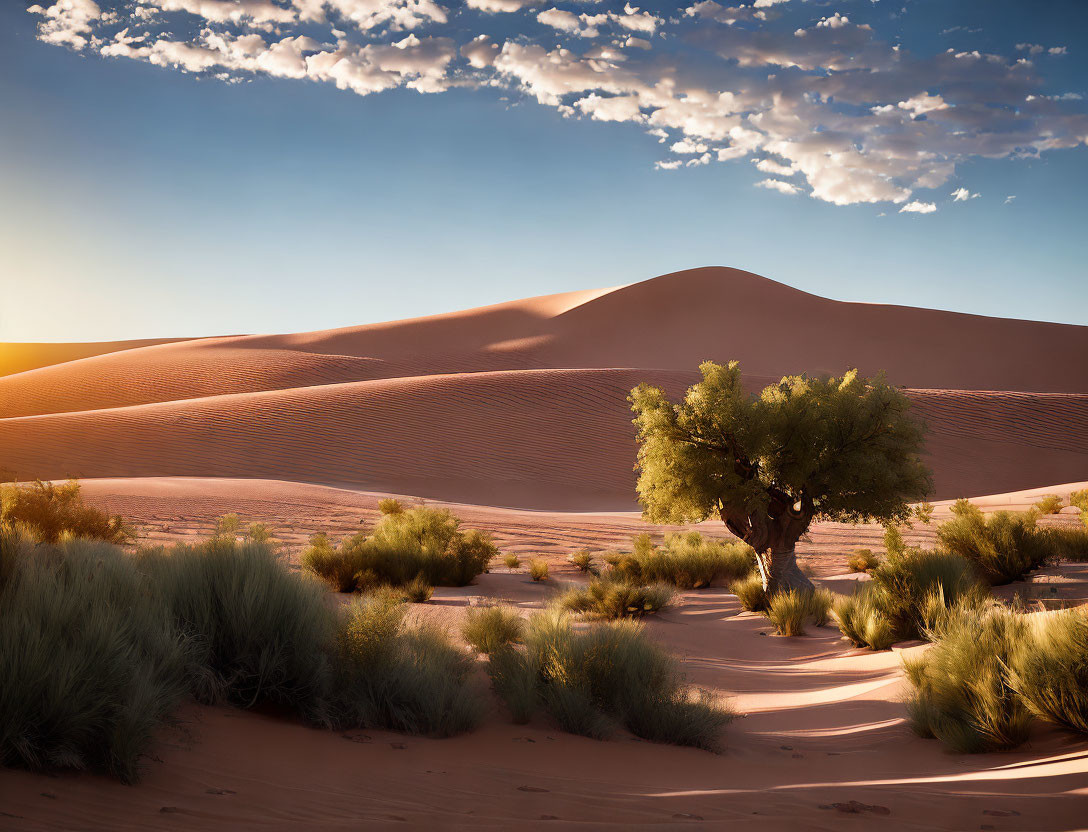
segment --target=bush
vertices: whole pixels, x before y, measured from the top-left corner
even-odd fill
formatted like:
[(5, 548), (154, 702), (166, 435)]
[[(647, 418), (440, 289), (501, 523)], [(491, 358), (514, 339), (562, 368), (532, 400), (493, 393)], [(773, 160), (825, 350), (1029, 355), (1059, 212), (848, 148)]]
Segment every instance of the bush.
[(743, 608), (751, 612), (765, 612), (769, 603), (763, 586), (762, 579), (758, 572), (751, 572), (746, 578), (734, 582), (730, 588), (731, 592), (736, 595)]
[(804, 623), (809, 611), (808, 596), (796, 590), (791, 590), (784, 592), (779, 592), (770, 597), (766, 614), (779, 634), (785, 636), (800, 636), (805, 634)]
[(1084, 518), (1086, 522), (1085, 527), (1076, 527), (1054, 526), (1040, 530), (1053, 558), (1057, 560), (1066, 560), (1078, 562), (1088, 561), (1088, 513)]
[(505, 557), (504, 562), (506, 567), (512, 570), (516, 570), (520, 568), (521, 562), (517, 554), (510, 554)]
[(1083, 512), (1088, 512), (1088, 489), (1084, 489), (1071, 492), (1069, 496), (1069, 504), (1080, 509)]
[(675, 597), (675, 589), (667, 584), (644, 585), (608, 576), (592, 578), (586, 586), (569, 588), (560, 598), (558, 602), (563, 609), (585, 615), (589, 618), (613, 620), (623, 618), (635, 618), (658, 612), (670, 605)]
[(63, 538), (97, 540), (120, 544), (130, 541), (134, 535), (119, 516), (111, 515), (83, 503), (78, 481), (71, 480), (61, 485), (39, 481), (26, 485), (14, 484), (0, 486), (0, 526), (18, 526), (39, 541), (46, 543), (56, 543)]
[(486, 606), (467, 609), (461, 635), (477, 652), (490, 654), (508, 645), (520, 641), (524, 628), (524, 621), (516, 611), (502, 606)]
[(1033, 618), (1028, 638), (1013, 652), (1011, 684), (1034, 714), (1079, 732), (1088, 733), (1088, 616), (1079, 608)]
[(1027, 739), (1031, 715), (1014, 689), (1009, 669), (1013, 654), (1026, 635), (1026, 624), (1021, 616), (994, 604), (982, 608), (959, 602), (949, 607), (926, 635), (935, 643), (919, 657), (903, 662), (907, 677), (914, 689), (906, 703), (913, 728), (922, 737), (936, 737), (955, 751), (972, 753), (1005, 750), (1018, 746)]
[(382, 515), (393, 515), (403, 513), (405, 509), (400, 501), (394, 498), (384, 498), (378, 501), (377, 507)]
[(687, 690), (674, 660), (645, 637), (639, 625), (631, 622), (613, 622), (574, 632), (567, 616), (559, 612), (538, 614), (529, 620), (524, 653), (509, 647), (492, 654), (488, 668), (497, 692), (506, 701), (517, 721), (526, 721), (537, 707), (543, 706), (563, 730), (600, 739), (610, 735), (617, 723), (646, 740), (718, 750), (723, 729), (735, 716), (706, 693)]
[(1054, 559), (1056, 554), (1053, 538), (1037, 526), (1035, 513), (996, 512), (988, 517), (978, 510), (959, 514), (937, 528), (939, 545), (946, 550), (969, 560), (977, 565), (985, 578), (993, 585), (1005, 584), (1018, 579)]
[(1045, 515), (1056, 514), (1060, 512), (1064, 504), (1062, 498), (1058, 495), (1050, 494), (1045, 496), (1035, 503), (1034, 506), (1041, 514)]
[(859, 573), (866, 573), (879, 566), (880, 562), (879, 558), (868, 548), (856, 548), (847, 561), (848, 567), (852, 572)]
[(614, 553), (606, 562), (610, 563), (617, 577), (646, 584), (658, 582), (667, 583), (682, 589), (705, 588), (717, 582), (727, 583), (746, 575), (754, 566), (754, 551), (744, 543), (708, 540), (696, 531), (682, 534), (666, 534), (661, 548), (655, 548), (648, 534), (638, 535), (634, 540), (634, 550), (630, 553)]
[(985, 593), (972, 563), (963, 557), (949, 553), (917, 549), (905, 549), (902, 553), (890, 557), (871, 573), (873, 600), (891, 625), (896, 641), (921, 638), (928, 597), (940, 591), (948, 604), (955, 604), (962, 598), (980, 599)]
[(843, 635), (857, 646), (870, 648), (874, 650), (887, 650), (896, 640), (895, 633), (891, 623), (876, 601), (876, 594), (871, 586), (861, 587), (854, 595), (837, 598), (832, 608), (832, 616)]
[(585, 573), (593, 572), (595, 575), (597, 571), (594, 565), (592, 556), (588, 550), (579, 550), (570, 556), (569, 561), (581, 571)]
[(404, 588), (404, 593), (407, 600), (414, 603), (425, 603), (433, 596), (433, 587), (421, 576), (417, 576), (417, 578), (407, 584)]
[(185, 674), (189, 644), (154, 598), (146, 577), (137, 573), (122, 551), (108, 544), (73, 540), (58, 545), (38, 544), (11, 529), (0, 531), (0, 680), (0, 765), (37, 769), (61, 767), (98, 770), (130, 783), (139, 777), (139, 759), (149, 748), (157, 726), (188, 692)]
[(325, 535), (316, 535), (302, 557), (302, 565), (326, 580), (333, 588), (343, 592), (383, 585), (404, 586), (419, 577), (433, 586), (465, 586), (486, 570), (487, 564), (498, 552), (489, 535), (476, 531), (461, 531), (459, 520), (446, 509), (435, 509), (423, 506), (394, 510), (386, 504), (383, 513), (372, 535), (358, 534), (343, 541), (339, 547), (334, 547)]
[(547, 562), (539, 559), (530, 560), (529, 569), (531, 579), (535, 582), (539, 582), (547, 580), (549, 575), (549, 570)]
[(834, 602), (834, 597), (830, 591), (824, 588), (817, 588), (807, 597), (808, 607), (808, 613), (813, 619), (815, 626), (822, 627), (826, 625), (830, 618), (830, 611)]

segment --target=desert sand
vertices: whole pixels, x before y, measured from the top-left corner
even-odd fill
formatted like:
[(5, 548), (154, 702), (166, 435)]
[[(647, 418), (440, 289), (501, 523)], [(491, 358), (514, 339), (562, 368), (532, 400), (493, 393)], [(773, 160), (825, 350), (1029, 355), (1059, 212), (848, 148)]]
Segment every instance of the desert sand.
[[(201, 538), (227, 511), (270, 524), (293, 563), (308, 536), (321, 530), (340, 537), (374, 521), (378, 499), (389, 494), (447, 504), (471, 527), (490, 530), (502, 550), (548, 559), (553, 577), (544, 585), (498, 565), (468, 588), (442, 588), (412, 612), (455, 628), (468, 604), (502, 598), (529, 614), (564, 582), (582, 579), (566, 559), (572, 550), (624, 547), (634, 533), (668, 531), (642, 522), (633, 500), (634, 437), (624, 396), (640, 380), (682, 391), (699, 360), (739, 358), (753, 388), (791, 372), (887, 371), (929, 423), (937, 519), (947, 517), (950, 499), (968, 495), (987, 510), (1026, 508), (1042, 495), (1088, 487), (1088, 355), (1088, 328), (825, 300), (734, 269), (700, 269), (614, 289), (556, 295), (423, 319), (297, 335), (241, 336), (37, 352), (36, 367), (0, 377), (0, 464), (25, 476), (81, 475), (86, 499), (128, 517), (148, 545)], [(649, 744), (623, 734), (603, 743), (561, 733), (540, 716), (527, 726), (512, 725), (497, 701), (479, 731), (439, 741), (378, 731), (338, 733), (311, 729), (275, 714), (189, 706), (160, 738), (138, 787), (92, 775), (0, 771), (0, 829), (237, 830), (396, 828), (633, 828), (1064, 830), (1083, 829), (1088, 812), (1088, 741), (1039, 725), (1030, 743), (1011, 754), (957, 755), (912, 734), (904, 719), (901, 659), (912, 643), (881, 654), (852, 648), (830, 626), (793, 639), (776, 637), (765, 619), (745, 612), (724, 588), (685, 592), (680, 605), (646, 621), (647, 633), (679, 657), (690, 681), (730, 698), (744, 717), (728, 727), (723, 754)], [(879, 527), (821, 523), (797, 547), (803, 567), (821, 584), (842, 592), (864, 577), (846, 573), (850, 549), (882, 546)], [(1077, 563), (1044, 570), (1031, 581), (1001, 589), (1044, 605), (1088, 602), (1088, 567)], [(906, 535), (909, 543), (932, 543), (933, 529), (921, 525)], [(722, 524), (707, 522), (698, 530), (726, 538)], [(1065, 514), (1042, 522), (1079, 523)]]

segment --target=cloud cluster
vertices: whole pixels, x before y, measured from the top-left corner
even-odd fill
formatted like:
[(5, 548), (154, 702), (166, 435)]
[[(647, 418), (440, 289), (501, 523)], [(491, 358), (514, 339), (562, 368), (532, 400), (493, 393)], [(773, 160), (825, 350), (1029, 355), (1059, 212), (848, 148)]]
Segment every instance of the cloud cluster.
[[(969, 50), (917, 53), (881, 34), (869, 0), (842, 0), (838, 9), (818, 9), (799, 27), (804, 10), (786, 0), (746, 0), (732, 6), (698, 0), (669, 20), (627, 2), (588, 0), (535, 4), (530, 0), (467, 0), (462, 7), (435, 0), (57, 0), (51, 5), (31, 5), (41, 41), (114, 58), (128, 58), (231, 80), (261, 75), (328, 83), (363, 96), (401, 87), (434, 94), (456, 86), (513, 89), (567, 117), (629, 124), (652, 135), (669, 154), (655, 165), (664, 171), (748, 159), (763, 177), (752, 184), (786, 195), (804, 195), (833, 204), (893, 203), (901, 213), (933, 213), (940, 197), (918, 193), (947, 186), (961, 163), (973, 158), (1023, 157), (1088, 144), (1088, 116), (1080, 93), (1049, 90), (1039, 64), (1067, 58), (1067, 47), (1018, 42), (1006, 56)], [(979, 196), (960, 186), (949, 195), (954, 203)]]

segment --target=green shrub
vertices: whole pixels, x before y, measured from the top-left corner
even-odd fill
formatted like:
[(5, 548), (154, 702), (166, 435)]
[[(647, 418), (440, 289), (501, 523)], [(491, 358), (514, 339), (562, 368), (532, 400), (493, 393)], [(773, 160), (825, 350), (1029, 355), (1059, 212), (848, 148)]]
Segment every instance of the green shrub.
[(887, 650), (896, 640), (895, 633), (890, 621), (876, 602), (876, 594), (870, 585), (858, 589), (853, 596), (839, 597), (832, 606), (832, 616), (843, 635), (857, 646), (878, 650)]
[(98, 770), (130, 783), (139, 777), (139, 760), (151, 744), (156, 727), (187, 693), (185, 669), (189, 661), (189, 642), (173, 624), (165, 609), (154, 599), (146, 577), (133, 570), (130, 560), (116, 547), (98, 542), (70, 541), (58, 545), (38, 544), (11, 529), (0, 531), (0, 562), (4, 571), (0, 586), (0, 753), (0, 765), (37, 769), (62, 767)]
[(404, 588), (404, 593), (407, 600), (414, 603), (425, 603), (433, 596), (433, 586), (426, 581), (422, 576), (418, 576), (410, 582)]
[(377, 585), (404, 586), (419, 576), (433, 586), (465, 586), (486, 570), (488, 562), (499, 553), (488, 534), (476, 531), (461, 531), (459, 520), (447, 510), (419, 506), (408, 509), (391, 510), (388, 504), (372, 535), (360, 533), (345, 540), (335, 548), (324, 535), (315, 536), (302, 556), (302, 565), (323, 578), (337, 591), (351, 591)]
[(955, 604), (962, 598), (980, 599), (985, 593), (971, 561), (952, 553), (906, 548), (902, 553), (892, 556), (871, 572), (872, 600), (881, 610), (892, 628), (896, 641), (920, 638), (922, 631), (927, 598), (940, 590), (949, 605)]
[(272, 531), (266, 524), (254, 522), (246, 528), (246, 535), (247, 539), (255, 543), (269, 543), (273, 542)]
[(1054, 560), (1065, 560), (1077, 562), (1088, 561), (1088, 513), (1084, 515), (1085, 525), (1080, 527), (1054, 526), (1039, 530), (1045, 542)]
[(903, 662), (913, 691), (906, 702), (913, 729), (922, 737), (936, 737), (955, 751), (972, 753), (1012, 749), (1026, 741), (1032, 716), (1014, 689), (1009, 669), (1016, 646), (1026, 638), (1026, 625), (1022, 616), (994, 604), (985, 606), (958, 603), (949, 607), (926, 636), (935, 644), (918, 657)]
[(655, 547), (649, 534), (635, 536), (633, 553), (613, 553), (607, 561), (612, 567), (617, 577), (641, 583), (668, 583), (682, 589), (703, 588), (716, 583), (727, 583), (746, 575), (754, 566), (754, 551), (744, 543), (708, 540), (695, 531), (686, 533), (666, 535), (661, 547)]
[(213, 530), (213, 536), (217, 536), (236, 537), (241, 528), (241, 519), (238, 514), (231, 512), (223, 515), (216, 520)]
[(596, 574), (597, 571), (594, 564), (592, 556), (588, 550), (578, 550), (569, 557), (571, 563), (584, 573), (592, 572)]
[(530, 578), (535, 582), (539, 582), (547, 580), (549, 575), (549, 570), (547, 562), (539, 559), (533, 559), (529, 565)]
[(868, 548), (856, 548), (848, 559), (847, 563), (850, 570), (856, 573), (866, 573), (879, 566), (880, 562), (879, 558)]
[(520, 557), (516, 554), (511, 553), (504, 557), (504, 563), (506, 567), (512, 570), (516, 570), (520, 568), (521, 564)]
[(490, 654), (510, 644), (520, 641), (524, 628), (524, 621), (516, 611), (502, 606), (487, 606), (483, 607), (470, 607), (466, 612), (465, 620), (462, 626), (462, 636), (477, 652)]
[(1033, 505), (1041, 514), (1045, 515), (1058, 514), (1064, 506), (1063, 499), (1058, 495), (1050, 494), (1044, 496)]
[(770, 597), (766, 614), (779, 634), (785, 636), (800, 636), (805, 634), (804, 623), (809, 611), (809, 600), (807, 594), (794, 590), (777, 593)]
[(64, 538), (95, 540), (121, 544), (130, 541), (134, 535), (119, 516), (111, 515), (83, 503), (80, 486), (75, 479), (59, 485), (40, 481), (28, 484), (9, 484), (0, 486), (0, 526), (18, 526), (39, 541), (46, 543), (55, 543)]
[(898, 526), (891, 524), (886, 525), (883, 538), (886, 551), (889, 556), (899, 555), (906, 551), (906, 546), (901, 531)]
[(1088, 512), (1088, 489), (1081, 489), (1083, 490), (1074, 491), (1069, 494), (1069, 504), (1080, 509), (1083, 512)]
[(830, 591), (824, 588), (817, 588), (807, 596), (808, 613), (813, 619), (815, 626), (822, 627), (826, 625), (830, 619), (830, 611), (834, 603), (834, 597)]
[(394, 498), (384, 498), (378, 501), (377, 507), (382, 515), (390, 515), (403, 513), (405, 509), (400, 501)]
[(1041, 717), (1082, 733), (1088, 733), (1088, 619), (1082, 609), (1062, 611), (1032, 619), (1028, 638), (1013, 652), (1011, 684), (1032, 712)]
[(934, 510), (934, 506), (926, 500), (914, 507), (913, 512), (914, 518), (926, 525), (930, 524), (932, 520)]
[(596, 738), (608, 737), (618, 723), (645, 740), (718, 750), (723, 729), (735, 715), (708, 694), (687, 690), (674, 660), (645, 637), (640, 626), (631, 622), (614, 622), (575, 632), (567, 616), (556, 611), (534, 615), (527, 628), (524, 653), (510, 646), (491, 655), (489, 670), (497, 693), (506, 701), (517, 721), (526, 721), (537, 707), (543, 707), (564, 730)]
[(582, 614), (589, 618), (613, 620), (623, 618), (635, 618), (658, 612), (670, 605), (675, 597), (675, 589), (667, 584), (645, 585), (610, 576), (592, 578), (587, 585), (572, 587), (561, 596), (558, 602), (563, 609)]
[(1055, 548), (1047, 531), (1037, 527), (1035, 513), (996, 512), (988, 517), (979, 511), (961, 513), (937, 528), (939, 545), (946, 550), (969, 560), (977, 565), (985, 578), (993, 585), (1009, 583), (1044, 565), (1055, 557)]
[(762, 579), (758, 572), (752, 572), (742, 580), (734, 581), (729, 590), (736, 595), (743, 608), (751, 612), (765, 612), (769, 603), (763, 586)]

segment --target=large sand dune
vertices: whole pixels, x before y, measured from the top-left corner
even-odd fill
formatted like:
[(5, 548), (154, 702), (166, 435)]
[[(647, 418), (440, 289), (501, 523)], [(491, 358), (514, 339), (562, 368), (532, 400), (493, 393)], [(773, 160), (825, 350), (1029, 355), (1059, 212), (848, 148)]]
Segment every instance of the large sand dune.
[(166, 476), (271, 477), (514, 507), (606, 510), (632, 507), (634, 440), (625, 395), (643, 379), (680, 393), (700, 359), (739, 359), (753, 387), (790, 372), (839, 372), (856, 365), (866, 374), (885, 369), (893, 382), (905, 386), (931, 430), (929, 444), (938, 498), (1012, 490), (1083, 478), (1088, 463), (1088, 328), (826, 300), (735, 269), (697, 269), (613, 289), (555, 295), (433, 317), (296, 335), (235, 336), (102, 349), (100, 353), (0, 377), (0, 464), (24, 476)]

